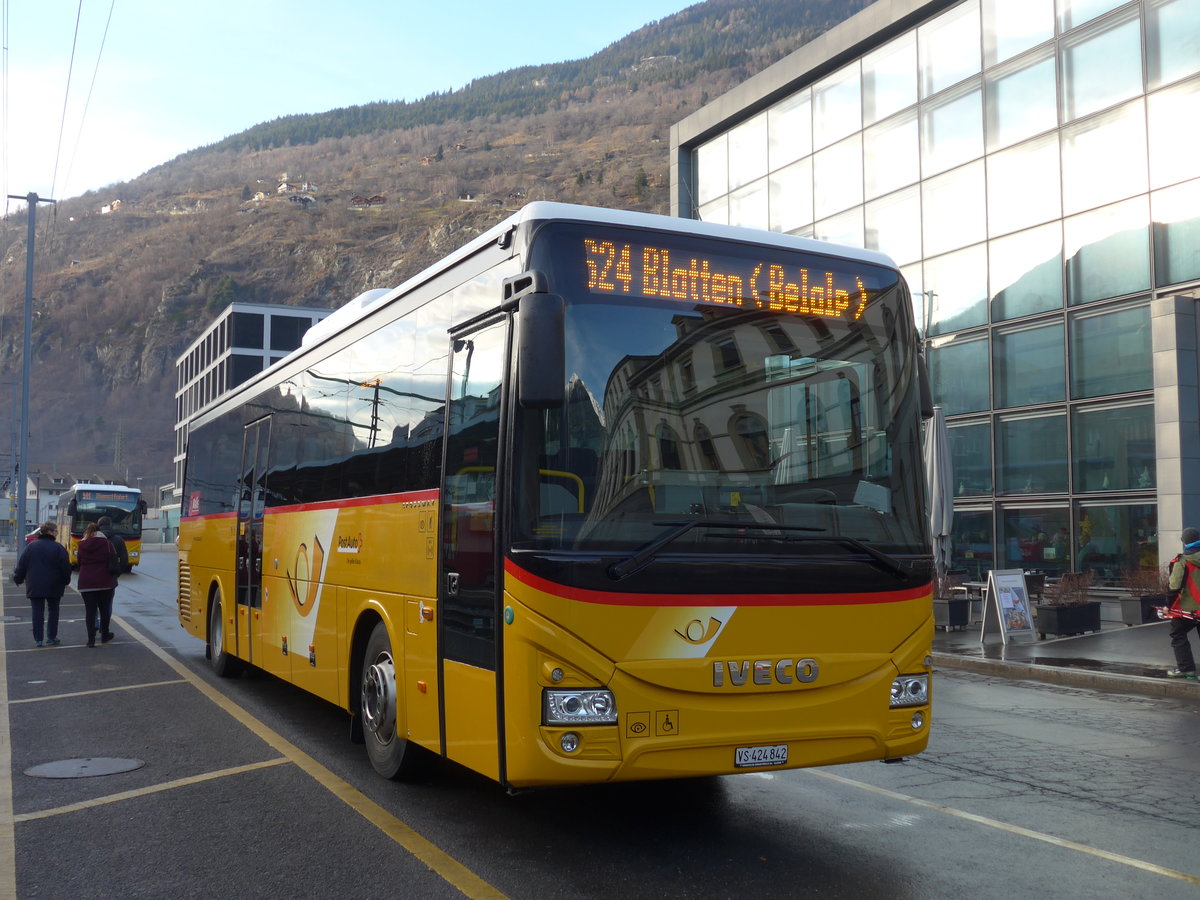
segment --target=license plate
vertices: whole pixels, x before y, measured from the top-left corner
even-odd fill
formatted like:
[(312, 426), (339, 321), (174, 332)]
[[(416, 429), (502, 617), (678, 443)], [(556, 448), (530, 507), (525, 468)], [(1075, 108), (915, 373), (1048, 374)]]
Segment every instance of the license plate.
[(774, 745), (774, 746), (740, 747), (735, 749), (735, 767), (757, 767), (785, 765), (788, 760), (788, 745)]

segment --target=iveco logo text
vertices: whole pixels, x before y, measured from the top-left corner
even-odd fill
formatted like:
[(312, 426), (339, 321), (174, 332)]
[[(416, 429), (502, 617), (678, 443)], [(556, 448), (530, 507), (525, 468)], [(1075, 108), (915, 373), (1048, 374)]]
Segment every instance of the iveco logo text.
[(778, 660), (732, 661), (713, 661), (713, 687), (725, 687), (727, 678), (731, 686), (745, 686), (748, 682), (755, 685), (790, 684), (797, 682), (808, 683), (815, 681), (819, 673), (819, 667), (816, 659), (804, 658), (796, 661), (787, 658)]

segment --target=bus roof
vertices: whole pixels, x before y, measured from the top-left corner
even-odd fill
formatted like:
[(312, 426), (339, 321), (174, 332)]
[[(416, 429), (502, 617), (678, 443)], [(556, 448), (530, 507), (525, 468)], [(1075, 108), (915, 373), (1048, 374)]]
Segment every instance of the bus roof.
[(91, 490), (96, 491), (114, 491), (127, 492), (137, 494), (141, 493), (140, 488), (132, 488), (125, 485), (93, 483), (80, 482), (72, 486), (69, 491)]
[(660, 230), (682, 234), (749, 243), (847, 258), (895, 269), (896, 265), (891, 258), (879, 252), (763, 230), (710, 223), (699, 220), (631, 211), (536, 200), (451, 253), (433, 265), (391, 289), (372, 289), (362, 293), (313, 326), (304, 336), (300, 351), (341, 330), (368, 314), (372, 310), (405, 295), (436, 272), (446, 269), (523, 225), (545, 220), (572, 221)]

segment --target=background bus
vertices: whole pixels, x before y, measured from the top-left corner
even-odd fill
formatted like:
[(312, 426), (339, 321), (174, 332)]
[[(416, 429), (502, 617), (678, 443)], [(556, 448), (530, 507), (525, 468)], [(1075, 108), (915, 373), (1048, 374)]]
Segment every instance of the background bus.
[(147, 505), (142, 498), (140, 489), (120, 485), (77, 483), (74, 487), (60, 494), (57, 519), (59, 540), (68, 550), (72, 566), (77, 566), (76, 549), (88, 523), (97, 521), (104, 515), (112, 520), (114, 533), (125, 541), (129, 561), (125, 571), (130, 571), (140, 560), (142, 545), (142, 527)]
[(929, 737), (932, 573), (920, 443), (922, 378), (909, 294), (895, 267), (882, 255), (776, 234), (655, 216), (537, 202), (402, 286), (315, 325), (301, 348), (200, 413), (189, 428), (179, 545), (179, 616), (187, 631), (205, 640), (214, 669), (225, 676), (254, 665), (346, 709), (378, 772), (397, 778), (430, 753), (459, 763), (511, 787), (692, 776), (895, 758), (922, 751)]

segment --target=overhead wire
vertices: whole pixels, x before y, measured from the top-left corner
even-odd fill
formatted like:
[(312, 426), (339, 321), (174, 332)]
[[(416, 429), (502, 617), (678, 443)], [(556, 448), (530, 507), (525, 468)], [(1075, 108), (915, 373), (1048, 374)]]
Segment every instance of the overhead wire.
[(69, 101), (75, 54), (79, 35), (79, 28), (82, 16), (83, 0), (79, 0), (67, 75), (67, 81), (64, 96), (58, 141), (56, 147), (55, 160), (51, 182), (51, 197), (55, 192), (57, 181), (57, 174), (62, 152), (62, 142), (65, 129), (68, 105)]
[(83, 132), (87, 117), (88, 110), (98, 74), (110, 25), (112, 21), (116, 0), (111, 0), (110, 7), (106, 21), (85, 103), (80, 117), (79, 128), (64, 180), (64, 185), (69, 183), (75, 159), (82, 141)]

